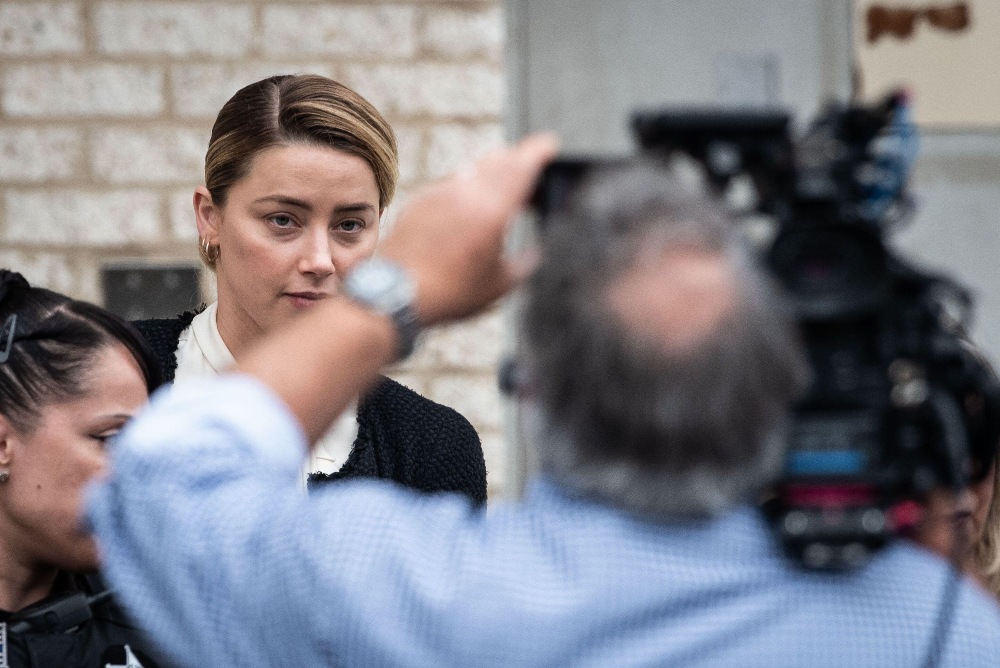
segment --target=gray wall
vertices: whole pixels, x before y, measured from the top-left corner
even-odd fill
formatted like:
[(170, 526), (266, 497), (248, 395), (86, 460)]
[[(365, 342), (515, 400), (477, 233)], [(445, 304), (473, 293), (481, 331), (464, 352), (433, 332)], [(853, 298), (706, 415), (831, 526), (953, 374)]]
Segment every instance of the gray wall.
[(1000, 266), (996, 258), (1000, 244), (1000, 133), (935, 133), (922, 136), (921, 154), (913, 176), (912, 190), (917, 199), (918, 208), (913, 220), (894, 237), (899, 248), (927, 267), (950, 272), (973, 290), (977, 302), (972, 329), (973, 338), (984, 347), (994, 364), (1000, 366)]
[(556, 129), (570, 151), (622, 152), (631, 146), (626, 120), (634, 109), (686, 103), (781, 104), (807, 116), (815, 112), (820, 101), (832, 95), (845, 96), (849, 90), (850, 4), (847, 0), (626, 0), (618, 3), (599, 0), (517, 0), (507, 3), (511, 40), (512, 123), (514, 131)]

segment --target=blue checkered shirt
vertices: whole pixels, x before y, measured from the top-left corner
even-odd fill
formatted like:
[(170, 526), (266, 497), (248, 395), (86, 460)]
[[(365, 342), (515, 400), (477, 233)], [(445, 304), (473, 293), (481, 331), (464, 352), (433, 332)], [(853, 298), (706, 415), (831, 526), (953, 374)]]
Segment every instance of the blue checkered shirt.
[[(920, 667), (928, 653), (949, 576), (947, 565), (927, 552), (901, 543), (886, 549), (861, 571), (836, 575), (801, 571), (783, 559), (758, 511), (748, 506), (704, 523), (650, 521), (577, 497), (549, 482), (538, 480), (522, 503), (497, 503), (488, 511), (475, 510), (459, 495), (423, 496), (378, 480), (331, 485), (307, 497), (300, 488), (299, 470), (306, 450), (303, 434), (284, 406), (260, 384), (246, 377), (223, 377), (162, 390), (120, 438), (113, 453), (114, 476), (88, 490), (87, 517), (100, 542), (107, 574), (127, 608), (171, 656), (190, 666), (701, 666)], [(964, 580), (949, 615), (940, 666), (1000, 666), (1000, 614), (990, 598)]]

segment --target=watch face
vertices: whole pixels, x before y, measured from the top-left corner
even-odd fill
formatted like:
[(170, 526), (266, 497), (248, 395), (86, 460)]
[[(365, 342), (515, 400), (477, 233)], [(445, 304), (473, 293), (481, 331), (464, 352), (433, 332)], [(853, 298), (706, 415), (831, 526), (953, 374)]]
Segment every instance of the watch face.
[(384, 313), (394, 313), (412, 304), (415, 297), (415, 290), (406, 272), (394, 264), (384, 261), (372, 260), (357, 267), (348, 277), (345, 287), (350, 296)]
[(374, 293), (381, 293), (391, 289), (397, 276), (396, 272), (392, 271), (392, 268), (383, 264), (371, 266), (365, 276), (368, 288)]

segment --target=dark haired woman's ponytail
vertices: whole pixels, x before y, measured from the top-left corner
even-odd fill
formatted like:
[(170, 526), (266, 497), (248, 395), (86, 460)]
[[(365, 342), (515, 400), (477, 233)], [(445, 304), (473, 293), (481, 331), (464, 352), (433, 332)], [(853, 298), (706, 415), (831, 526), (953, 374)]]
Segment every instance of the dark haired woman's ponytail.
[(0, 304), (5, 299), (9, 291), (13, 288), (21, 288), (26, 289), (30, 288), (30, 284), (20, 273), (5, 269), (0, 269)]

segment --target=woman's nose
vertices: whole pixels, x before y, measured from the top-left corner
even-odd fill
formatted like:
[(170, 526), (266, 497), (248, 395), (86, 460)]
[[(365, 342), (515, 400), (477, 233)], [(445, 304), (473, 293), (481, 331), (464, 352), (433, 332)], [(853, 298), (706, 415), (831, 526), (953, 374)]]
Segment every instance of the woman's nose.
[(300, 272), (308, 274), (312, 274), (322, 277), (335, 273), (336, 269), (332, 259), (330, 241), (324, 229), (323, 233), (310, 234), (305, 241), (300, 260)]

